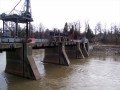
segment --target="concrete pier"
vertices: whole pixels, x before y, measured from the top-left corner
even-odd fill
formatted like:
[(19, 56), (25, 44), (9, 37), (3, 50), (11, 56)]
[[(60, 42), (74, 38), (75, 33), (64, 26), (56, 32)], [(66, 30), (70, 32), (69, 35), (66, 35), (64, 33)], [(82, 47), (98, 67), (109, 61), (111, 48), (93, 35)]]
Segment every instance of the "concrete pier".
[(45, 55), (44, 62), (46, 63), (50, 63), (64, 65), (69, 65), (70, 63), (70, 62), (67, 55), (65, 50), (65, 46), (64, 43), (59, 43), (59, 45), (58, 46), (54, 46), (54, 48), (45, 48)]
[(89, 42), (85, 43), (84, 42), (80, 44), (80, 47), (84, 56), (84, 57), (88, 57), (89, 56), (88, 51), (88, 43)]
[[(38, 43), (22, 43), (14, 45), (12, 44), (8, 45), (6, 47), (2, 47), (4, 46), (4, 44), (2, 45), (1, 50), (5, 50), (6, 52), (6, 67), (5, 72), (21, 76), (26, 78), (38, 80), (41, 77), (36, 64), (32, 55), (32, 49), (45, 49), (45, 56), (43, 62), (48, 63), (63, 65), (69, 66), (70, 62), (69, 58), (78, 59), (84, 58), (89, 56), (89, 47), (88, 49), (89, 44), (86, 40), (86, 42), (75, 41), (77, 42), (75, 42), (71, 44), (67, 44), (64, 42), (58, 42), (52, 45), (48, 44), (41, 44), (40, 42), (40, 46)], [(11, 46), (11, 45), (12, 45), (12, 49)]]
[(34, 60), (32, 56), (32, 47), (28, 44), (23, 44), (24, 45), (20, 48), (17, 48), (13, 51), (6, 51), (6, 67), (5, 72), (21, 76), (23, 77), (37, 80), (40, 79), (40, 74), (38, 70)]
[(79, 42), (76, 43), (77, 49), (77, 57), (78, 59), (82, 59), (85, 58), (83, 54), (81, 49), (80, 44)]
[(79, 59), (83, 59), (84, 57), (84, 56), (81, 50), (80, 46), (80, 42), (76, 42), (76, 44), (71, 46), (66, 46), (66, 50), (67, 54), (70, 59), (76, 59), (74, 58)]

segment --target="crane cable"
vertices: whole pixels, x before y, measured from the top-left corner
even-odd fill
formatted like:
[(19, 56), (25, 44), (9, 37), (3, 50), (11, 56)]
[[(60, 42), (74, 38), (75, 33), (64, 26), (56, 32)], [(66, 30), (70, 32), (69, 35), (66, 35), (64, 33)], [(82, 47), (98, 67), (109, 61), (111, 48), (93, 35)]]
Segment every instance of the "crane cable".
[(9, 14), (11, 14), (11, 13), (18, 5), (21, 1), (21, 0), (16, 4), (16, 5), (10, 12)]

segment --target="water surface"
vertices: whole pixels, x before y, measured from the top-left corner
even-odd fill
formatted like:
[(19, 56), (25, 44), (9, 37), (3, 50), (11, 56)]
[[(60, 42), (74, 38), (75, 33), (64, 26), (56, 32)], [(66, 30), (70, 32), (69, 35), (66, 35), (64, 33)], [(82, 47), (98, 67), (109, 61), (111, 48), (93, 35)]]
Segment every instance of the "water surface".
[(73, 59), (69, 61), (71, 62), (70, 66), (65, 66), (50, 64), (45, 64), (41, 62), (44, 56), (44, 53), (40, 50), (38, 51), (34, 51), (33, 55), (37, 65), (39, 69), (39, 71), (41, 75), (41, 79), (37, 81), (35, 80), (31, 80), (16, 76), (8, 74), (4, 72), (6, 63), (6, 52), (0, 53), (0, 90), (120, 90), (120, 56), (115, 55), (113, 56), (89, 56), (88, 58), (82, 59)]

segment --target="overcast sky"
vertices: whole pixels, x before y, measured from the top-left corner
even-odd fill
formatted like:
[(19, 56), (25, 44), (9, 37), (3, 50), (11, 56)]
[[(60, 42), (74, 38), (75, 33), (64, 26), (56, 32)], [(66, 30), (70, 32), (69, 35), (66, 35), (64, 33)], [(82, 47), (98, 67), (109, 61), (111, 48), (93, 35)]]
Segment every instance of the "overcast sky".
[[(101, 22), (104, 26), (105, 24), (108, 26), (112, 24), (120, 24), (120, 0), (31, 0), (32, 15), (34, 20), (34, 22), (32, 23), (37, 24), (42, 23), (45, 27), (50, 29), (55, 28), (60, 28), (60, 29), (64, 27), (65, 22), (71, 22), (80, 20), (82, 28), (83, 27), (84, 27), (85, 20), (86, 22), (87, 20), (89, 24), (92, 29), (94, 28), (97, 22)], [(0, 13), (7, 12), (11, 11), (14, 6), (16, 5), (19, 0), (0, 0)], [(19, 7), (22, 7), (22, 3), (23, 5), (22, 1), (21, 4), (20, 3)], [(25, 0), (21, 0), (23, 1)]]

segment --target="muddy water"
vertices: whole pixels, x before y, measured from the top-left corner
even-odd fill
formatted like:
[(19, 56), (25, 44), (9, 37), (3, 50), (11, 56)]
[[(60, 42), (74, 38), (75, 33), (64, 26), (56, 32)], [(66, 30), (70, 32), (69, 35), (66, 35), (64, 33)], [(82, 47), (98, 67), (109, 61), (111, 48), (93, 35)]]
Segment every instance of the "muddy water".
[(44, 53), (39, 53), (42, 51), (38, 50), (40, 51), (34, 51), (33, 54), (34, 58), (39, 69), (41, 75), (41, 79), (37, 81), (33, 80), (30, 80), (12, 75), (8, 74), (7, 74), (4, 72), (6, 63), (6, 56), (5, 58), (6, 52), (0, 53), (0, 90), (120, 90), (120, 56), (115, 55), (113, 56), (91, 56), (87, 58), (83, 59), (78, 59), (70, 60), (71, 62), (70, 66), (63, 66), (51, 64), (44, 64), (41, 62), (44, 56)]

